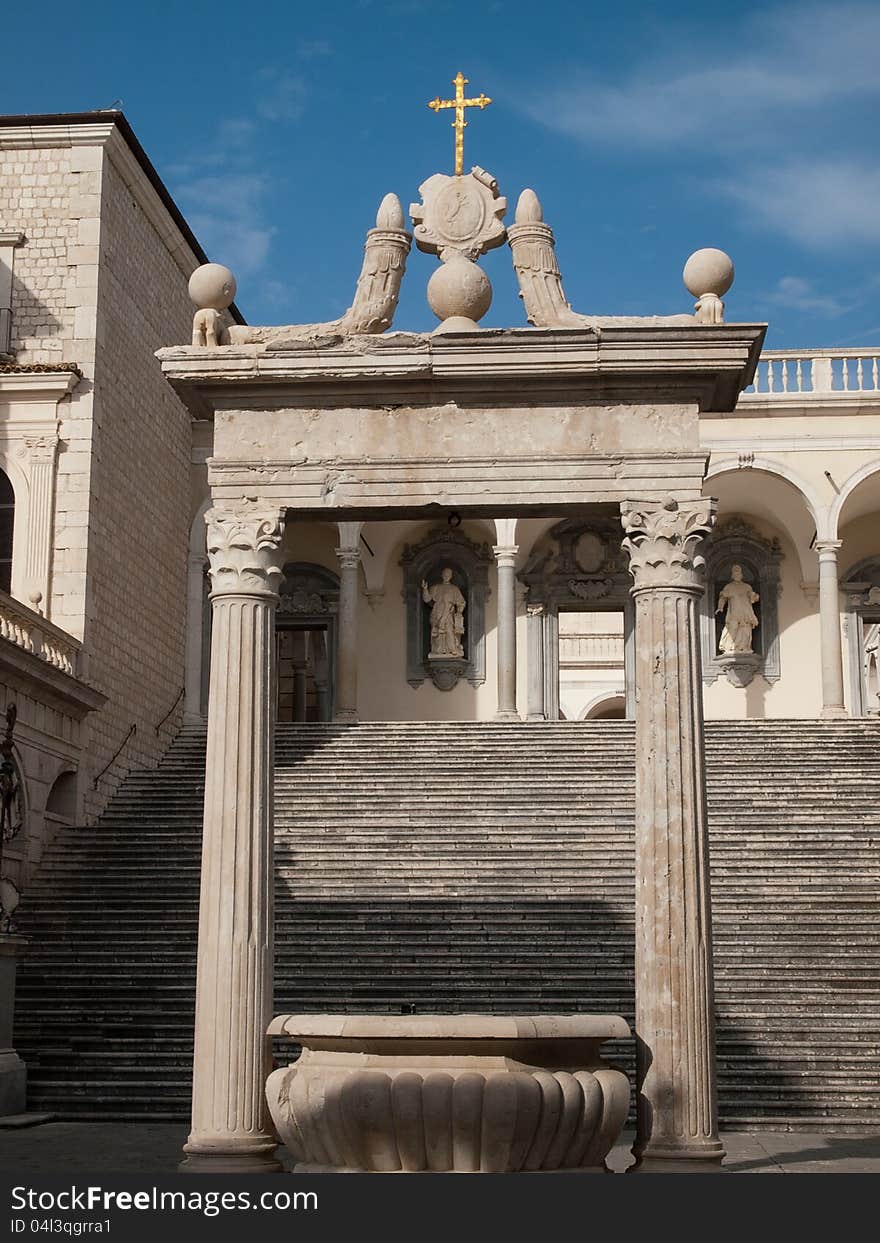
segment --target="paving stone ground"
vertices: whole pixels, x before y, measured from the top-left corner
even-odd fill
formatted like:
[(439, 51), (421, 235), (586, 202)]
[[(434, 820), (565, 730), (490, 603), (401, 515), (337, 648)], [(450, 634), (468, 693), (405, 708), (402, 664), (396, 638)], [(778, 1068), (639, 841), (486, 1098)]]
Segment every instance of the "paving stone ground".
[[(114, 1123), (50, 1122), (37, 1127), (0, 1131), (0, 1175), (134, 1174), (163, 1174), (175, 1172), (186, 1135), (185, 1128), (173, 1123)], [(734, 1173), (853, 1173), (880, 1174), (880, 1129), (876, 1133), (852, 1136), (797, 1132), (725, 1132), (723, 1136), (728, 1152), (725, 1168)], [(615, 1172), (622, 1172), (631, 1161), (632, 1133), (625, 1133), (608, 1160)]]

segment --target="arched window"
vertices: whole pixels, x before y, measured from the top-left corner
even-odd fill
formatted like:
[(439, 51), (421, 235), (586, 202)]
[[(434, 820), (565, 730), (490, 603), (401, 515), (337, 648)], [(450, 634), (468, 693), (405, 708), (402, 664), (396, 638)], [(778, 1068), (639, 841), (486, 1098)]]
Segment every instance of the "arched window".
[(0, 469), (0, 589), (8, 593), (11, 589), (14, 515), (15, 499), (12, 485), (7, 475)]

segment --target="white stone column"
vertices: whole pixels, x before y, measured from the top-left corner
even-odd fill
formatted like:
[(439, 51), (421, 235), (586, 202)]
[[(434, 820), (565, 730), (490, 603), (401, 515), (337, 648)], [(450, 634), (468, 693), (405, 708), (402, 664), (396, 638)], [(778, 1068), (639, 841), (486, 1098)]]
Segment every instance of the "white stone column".
[(519, 720), (516, 705), (516, 581), (515, 566), (518, 547), (513, 541), (516, 519), (495, 520), (499, 543), (493, 547), (497, 568), (497, 710), (495, 720)]
[(545, 617), (544, 604), (527, 605), (527, 644), (528, 664), (527, 695), (527, 719), (532, 720), (546, 720), (545, 695), (545, 652), (544, 635)]
[(360, 564), (359, 540), (362, 524), (358, 522), (338, 522), (340, 545), (336, 550), (340, 568), (340, 591), (338, 621), (338, 643), (336, 677), (336, 704), (335, 719), (340, 722), (357, 722), (358, 644), (359, 568)]
[(198, 949), (192, 1127), (181, 1170), (217, 1173), (274, 1172), (281, 1168), (273, 1155), (277, 1142), (267, 1110), (264, 1088), (271, 1065), (270, 1042), (265, 1032), (272, 1017), (273, 967), (273, 863), (274, 619), (282, 562), (283, 514), (277, 510), (243, 505), (235, 509), (215, 508), (206, 513), (212, 589), (213, 621)]
[(819, 540), (815, 545), (819, 560), (819, 596), (823, 717), (845, 717), (842, 652), (839, 600), (838, 551), (842, 545), (841, 540)]
[(637, 1134), (634, 1149), (638, 1171), (716, 1170), (725, 1152), (718, 1137), (716, 1090), (713, 977), (698, 602), (705, 586), (700, 548), (714, 521), (715, 501), (678, 503), (671, 499), (664, 504), (625, 502), (621, 505), (636, 608), (636, 933), (635, 956), (637, 1065)]

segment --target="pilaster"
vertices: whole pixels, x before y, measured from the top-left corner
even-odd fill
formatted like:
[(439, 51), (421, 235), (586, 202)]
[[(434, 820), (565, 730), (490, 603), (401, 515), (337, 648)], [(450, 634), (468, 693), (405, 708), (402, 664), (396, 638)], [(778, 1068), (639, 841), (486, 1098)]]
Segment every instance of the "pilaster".
[(713, 977), (701, 679), (697, 605), (705, 585), (701, 547), (714, 522), (715, 501), (681, 503), (671, 498), (662, 504), (625, 502), (620, 505), (636, 606), (636, 977), (637, 1103), (636, 1169), (642, 1172), (717, 1169), (725, 1151), (718, 1137), (716, 1089)]
[(358, 632), (358, 598), (360, 555), (359, 545), (361, 522), (339, 522), (340, 546), (336, 549), (340, 570), (339, 621), (336, 686), (336, 705), (335, 720), (342, 722), (356, 722), (358, 718), (357, 711), (357, 689), (358, 679), (357, 656)]

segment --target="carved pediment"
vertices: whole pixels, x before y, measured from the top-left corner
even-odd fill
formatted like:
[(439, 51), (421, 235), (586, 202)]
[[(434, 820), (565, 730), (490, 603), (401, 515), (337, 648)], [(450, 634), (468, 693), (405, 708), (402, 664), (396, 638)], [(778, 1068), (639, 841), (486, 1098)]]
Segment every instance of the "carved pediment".
[(475, 559), (491, 564), (494, 558), (488, 543), (478, 543), (456, 528), (444, 527), (432, 529), (416, 543), (404, 545), (399, 564), (404, 567), (409, 565), (427, 551), (441, 548), (457, 547), (467, 552)]
[(782, 553), (780, 542), (776, 536), (769, 539), (760, 534), (750, 523), (738, 515), (734, 515), (723, 519), (716, 523), (712, 540), (713, 545), (717, 545), (723, 541), (735, 539), (752, 543), (761, 547), (769, 554), (781, 557)]

